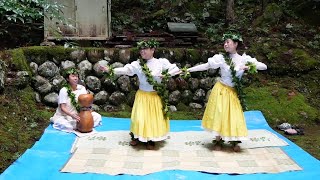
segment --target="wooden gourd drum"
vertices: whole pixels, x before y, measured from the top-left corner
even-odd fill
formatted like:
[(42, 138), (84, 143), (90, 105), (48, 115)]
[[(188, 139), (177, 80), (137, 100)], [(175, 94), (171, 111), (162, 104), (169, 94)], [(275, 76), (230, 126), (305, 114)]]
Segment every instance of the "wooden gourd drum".
[(93, 95), (91, 94), (80, 94), (78, 98), (78, 103), (79, 103), (81, 108), (80, 109), (79, 118), (80, 116), (80, 122), (77, 123), (77, 129), (79, 132), (86, 133), (90, 132), (93, 130), (94, 122), (93, 117), (91, 113), (91, 108), (90, 108), (93, 102)]

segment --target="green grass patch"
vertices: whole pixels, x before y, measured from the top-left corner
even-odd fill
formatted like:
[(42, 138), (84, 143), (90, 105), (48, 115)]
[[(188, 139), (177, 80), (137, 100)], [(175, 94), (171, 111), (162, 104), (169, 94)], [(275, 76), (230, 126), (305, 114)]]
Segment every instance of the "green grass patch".
[(247, 94), (247, 102), (249, 110), (258, 110), (262, 111), (264, 115), (267, 119), (270, 125), (274, 125), (281, 122), (288, 122), (294, 124), (303, 124), (312, 123), (316, 119), (319, 114), (317, 110), (309, 105), (308, 104), (302, 94), (298, 93), (298, 92), (282, 88), (274, 87), (268, 86), (270, 87), (263, 87), (257, 88), (249, 87), (244, 90)]

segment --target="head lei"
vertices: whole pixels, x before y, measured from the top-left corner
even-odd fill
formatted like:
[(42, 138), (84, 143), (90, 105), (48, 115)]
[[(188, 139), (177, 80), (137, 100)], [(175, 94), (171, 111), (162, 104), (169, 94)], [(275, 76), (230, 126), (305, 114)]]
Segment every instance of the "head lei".
[(222, 40), (224, 41), (228, 39), (232, 39), (234, 41), (243, 42), (242, 36), (240, 34), (231, 32), (229, 32), (224, 34), (223, 35)]
[(64, 69), (62, 73), (62, 75), (65, 79), (66, 78), (71, 74), (78, 74), (78, 70), (76, 68), (72, 67), (70, 68)]
[(145, 40), (139, 41), (137, 44), (137, 48), (140, 49), (155, 48), (159, 47), (159, 41), (158, 43), (155, 39), (151, 39), (146, 41)]

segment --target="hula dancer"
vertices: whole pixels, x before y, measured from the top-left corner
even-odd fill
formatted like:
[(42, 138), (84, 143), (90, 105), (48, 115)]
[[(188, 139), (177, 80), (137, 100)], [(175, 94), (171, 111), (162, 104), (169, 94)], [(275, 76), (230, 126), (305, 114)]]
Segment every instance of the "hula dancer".
[(120, 68), (105, 67), (101, 67), (102, 70), (108, 72), (109, 74), (124, 75), (132, 76), (136, 74), (139, 80), (139, 89), (136, 94), (131, 116), (131, 126), (130, 128), (132, 140), (130, 143), (131, 146), (135, 146), (140, 142), (146, 143), (146, 148), (152, 151), (155, 147), (155, 142), (167, 139), (168, 131), (169, 133), (168, 101), (168, 92), (166, 89), (166, 83), (169, 76), (173, 76), (179, 72), (179, 68), (175, 64), (171, 64), (166, 58), (154, 58), (155, 49), (160, 44), (154, 40), (149, 40), (147, 41), (141, 41), (136, 44), (140, 52), (141, 58)]
[(204, 114), (202, 121), (202, 127), (206, 130), (210, 132), (215, 136), (214, 145), (214, 150), (220, 150), (224, 141), (229, 141), (233, 146), (233, 150), (236, 152), (240, 151), (240, 147), (238, 145), (241, 141), (247, 139), (248, 132), (244, 115), (243, 108), (245, 109), (244, 98), (242, 90), (241, 77), (246, 70), (250, 73), (254, 73), (258, 70), (266, 70), (267, 66), (263, 63), (259, 62), (255, 59), (245, 54), (241, 55), (237, 54), (237, 49), (242, 43), (242, 37), (238, 34), (233, 33), (223, 34), (224, 48), (227, 54), (217, 54), (210, 58), (209, 58), (207, 63), (192, 67), (188, 69), (189, 72), (202, 71), (207, 70), (210, 68), (216, 69), (220, 68), (220, 79), (214, 86), (211, 92)]

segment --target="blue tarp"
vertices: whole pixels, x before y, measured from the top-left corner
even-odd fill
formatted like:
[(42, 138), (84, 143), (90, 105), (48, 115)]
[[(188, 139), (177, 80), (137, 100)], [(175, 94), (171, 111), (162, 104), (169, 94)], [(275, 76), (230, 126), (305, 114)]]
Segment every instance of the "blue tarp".
[[(40, 140), (36, 142), (32, 148), (28, 150), (0, 175), (0, 180), (22, 179), (39, 180), (51, 179), (58, 180), (73, 180), (92, 179), (96, 180), (103, 179), (174, 179), (257, 179), (308, 179), (320, 177), (320, 161), (313, 157), (301, 148), (270, 128), (263, 115), (260, 111), (247, 111), (245, 113), (248, 129), (266, 129), (276, 134), (281, 138), (288, 142), (289, 146), (280, 147), (304, 170), (300, 171), (295, 171), (273, 174), (248, 174), (240, 175), (218, 174), (214, 174), (192, 171), (174, 170), (158, 172), (143, 176), (123, 175), (112, 176), (104, 174), (84, 173), (86, 174), (66, 173), (62, 173), (59, 171), (71, 156), (70, 151), (72, 145), (76, 137), (74, 134), (61, 132), (54, 129), (50, 126), (46, 128)], [(129, 130), (130, 124), (130, 120), (127, 118), (117, 118), (103, 117), (103, 125), (95, 129), (99, 131)], [(170, 123), (172, 132), (183, 131), (201, 131), (201, 120), (171, 120)]]

